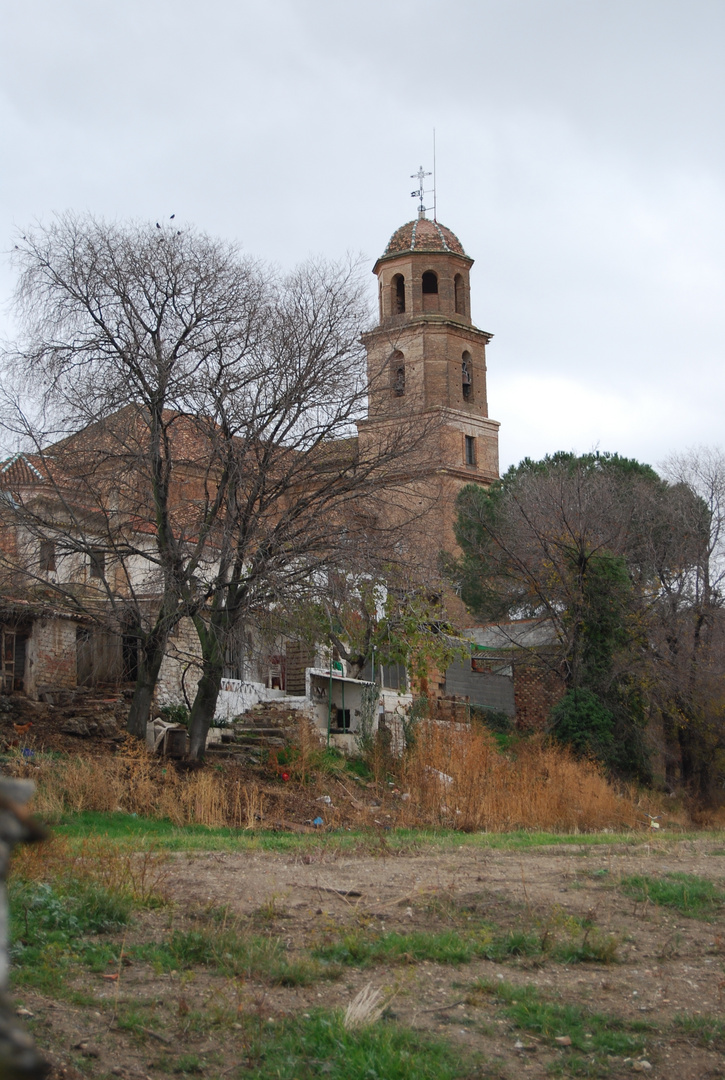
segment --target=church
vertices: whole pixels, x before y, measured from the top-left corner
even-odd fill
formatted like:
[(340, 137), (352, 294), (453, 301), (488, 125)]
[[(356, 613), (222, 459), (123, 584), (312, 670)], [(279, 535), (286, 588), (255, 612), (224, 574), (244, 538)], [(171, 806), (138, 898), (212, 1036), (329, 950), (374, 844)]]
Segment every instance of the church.
[[(493, 335), (474, 326), (471, 317), (470, 273), (473, 261), (454, 232), (426, 214), (422, 201), (416, 217), (395, 230), (372, 269), (377, 279), (378, 321), (363, 337), (367, 361), (368, 415), (357, 423), (360, 455), (406, 423), (423, 433), (419, 461), (401, 463), (401, 480), (393, 495), (383, 490), (380, 505), (393, 527), (399, 514), (401, 548), (409, 565), (418, 566), (418, 584), (439, 586), (438, 560), (441, 550), (454, 550), (455, 497), (466, 484), (490, 485), (499, 477), (498, 422), (489, 417), (486, 349)], [(333, 711), (344, 746), (355, 729), (354, 715), (361, 715), (362, 681), (380, 686), (379, 713), (398, 710), (411, 700), (404, 672), (394, 666), (367, 672), (350, 671), (328, 644), (314, 651), (293, 639), (253, 644), (247, 635), (238, 655), (229, 658), (218, 703), (217, 718), (228, 720), (258, 702), (279, 700), (303, 709), (313, 703), (319, 726), (330, 728)], [(46, 601), (41, 610), (8, 600), (2, 612), (4, 686), (37, 697), (59, 688), (124, 683), (133, 669), (133, 642), (70, 617), (67, 611), (51, 609)], [(442, 693), (514, 714), (513, 680), (498, 667), (468, 661), (419, 688), (435, 697)], [(180, 702), (193, 687), (199, 645), (191, 621), (184, 618), (169, 642), (156, 689), (158, 704)], [(43, 476), (22, 454), (1, 467), (3, 487), (44, 488)], [(467, 616), (461, 602), (451, 595), (447, 606), (460, 630), (465, 629)], [(39, 574), (57, 575), (41, 545)], [(85, 577), (100, 577), (92, 558)]]

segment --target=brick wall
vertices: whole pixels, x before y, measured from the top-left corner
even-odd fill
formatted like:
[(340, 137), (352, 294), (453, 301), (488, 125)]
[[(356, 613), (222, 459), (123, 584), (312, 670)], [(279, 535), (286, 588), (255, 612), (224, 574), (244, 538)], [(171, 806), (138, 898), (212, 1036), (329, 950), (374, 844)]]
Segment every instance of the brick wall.
[(542, 730), (545, 726), (550, 710), (561, 698), (566, 690), (563, 680), (554, 672), (525, 663), (519, 662), (514, 664), (514, 694), (516, 725), (520, 730)]

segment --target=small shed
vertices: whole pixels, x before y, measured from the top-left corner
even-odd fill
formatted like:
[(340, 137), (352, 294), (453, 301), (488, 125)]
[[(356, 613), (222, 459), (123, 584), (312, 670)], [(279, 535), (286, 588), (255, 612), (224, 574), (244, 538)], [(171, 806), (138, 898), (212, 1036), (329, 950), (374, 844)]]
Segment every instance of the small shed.
[(317, 727), (328, 735), (330, 744), (349, 752), (354, 748), (355, 738), (364, 727), (366, 716), (370, 725), (370, 732), (376, 730), (380, 711), (384, 706), (380, 689), (375, 682), (355, 679), (346, 676), (334, 667), (332, 669), (308, 668), (306, 673), (307, 695), (312, 704)]

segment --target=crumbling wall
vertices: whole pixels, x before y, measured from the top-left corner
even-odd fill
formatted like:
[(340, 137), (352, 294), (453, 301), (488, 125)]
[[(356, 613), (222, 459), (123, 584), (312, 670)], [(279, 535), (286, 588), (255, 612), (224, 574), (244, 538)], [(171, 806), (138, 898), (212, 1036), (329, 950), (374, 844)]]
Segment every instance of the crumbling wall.
[(31, 699), (38, 700), (39, 694), (46, 688), (63, 689), (73, 689), (77, 684), (76, 645), (77, 623), (71, 619), (48, 617), (37, 619), (33, 622), (27, 645), (25, 680), (25, 693)]

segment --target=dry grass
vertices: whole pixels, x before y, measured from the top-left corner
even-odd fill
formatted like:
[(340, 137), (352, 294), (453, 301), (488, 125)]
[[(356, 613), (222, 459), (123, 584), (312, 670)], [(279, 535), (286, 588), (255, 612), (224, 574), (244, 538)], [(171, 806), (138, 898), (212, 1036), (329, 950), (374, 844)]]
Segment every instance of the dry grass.
[(13, 875), (27, 882), (47, 882), (70, 876), (77, 883), (95, 883), (112, 893), (129, 895), (135, 903), (146, 905), (162, 902), (165, 896), (165, 882), (168, 872), (168, 858), (167, 854), (150, 851), (139, 853), (125, 852), (108, 843), (104, 838), (89, 837), (78, 843), (71, 844), (65, 837), (51, 836), (44, 844), (19, 847), (13, 857)]
[[(175, 824), (256, 829), (286, 819), (298, 803), (303, 819), (323, 812), (326, 826), (370, 826), (372, 812), (377, 822), (382, 801), (389, 825), (442, 826), (469, 831), (527, 829), (558, 831), (617, 829), (646, 825), (646, 813), (659, 814), (658, 798), (627, 790), (616, 791), (595, 763), (578, 760), (566, 751), (533, 739), (521, 743), (514, 753), (501, 753), (491, 735), (481, 726), (421, 721), (413, 750), (402, 760), (383, 755), (387, 765), (368, 793), (350, 793), (351, 779), (340, 761), (332, 771), (315, 772), (313, 751), (320, 758), (321, 749), (306, 745), (294, 764), (308, 783), (295, 776), (290, 783), (264, 783), (259, 777), (243, 781), (214, 767), (179, 773), (172, 764), (148, 754), (143, 746), (130, 740), (122, 752), (112, 757), (37, 758), (31, 765), (18, 758), (15, 774), (31, 776), (37, 786), (34, 809), (47, 821), (69, 812), (92, 811), (134, 813), (144, 817), (168, 819)], [(390, 794), (389, 770), (395, 775), (403, 799)], [(668, 822), (674, 823), (672, 808), (668, 807)]]
[(642, 822), (644, 810), (634, 792), (617, 792), (594, 762), (578, 760), (567, 751), (536, 740), (521, 744), (514, 755), (500, 753), (492, 736), (483, 727), (428, 722), (420, 724), (415, 747), (404, 767), (402, 781), (410, 797), (405, 805), (412, 821), (446, 825), (466, 830), (508, 830), (522, 828), (562, 831), (631, 827)]
[(347, 1007), (343, 1020), (344, 1027), (348, 1030), (367, 1026), (378, 1021), (382, 1015), (386, 1005), (382, 991), (373, 987), (369, 982), (355, 997)]
[(133, 813), (146, 817), (167, 819), (178, 825), (199, 824), (215, 827), (229, 826), (247, 829), (260, 827), (264, 821), (264, 796), (257, 784), (244, 785), (237, 780), (225, 779), (215, 772), (205, 769), (182, 776), (160, 759), (149, 756), (142, 746), (114, 757), (90, 757), (70, 756), (58, 759), (39, 759), (31, 770), (23, 770), (36, 784), (33, 810), (46, 820), (53, 820), (68, 812), (92, 811)]

